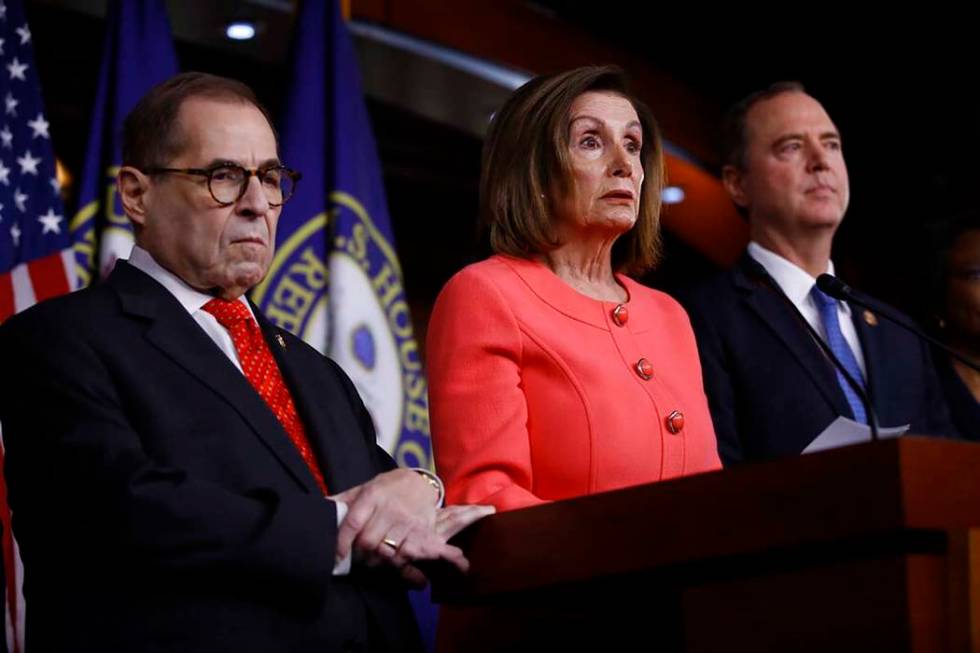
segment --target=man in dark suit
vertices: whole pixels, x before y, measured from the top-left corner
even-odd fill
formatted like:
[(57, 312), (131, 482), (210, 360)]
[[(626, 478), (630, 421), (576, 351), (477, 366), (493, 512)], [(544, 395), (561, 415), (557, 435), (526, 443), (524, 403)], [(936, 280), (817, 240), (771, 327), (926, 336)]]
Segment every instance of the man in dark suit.
[(5, 367), (0, 395), (9, 495), (24, 563), (28, 646), (33, 651), (401, 651), (421, 648), (403, 583), (422, 580), (414, 561), (444, 559), (465, 570), (466, 558), (446, 538), (489, 510), (476, 506), (439, 509), (439, 480), (418, 471), (399, 469), (376, 444), (371, 420), (346, 374), (301, 341), (269, 324), (243, 296), (264, 277), (271, 262), (278, 216), (298, 177), (278, 161), (276, 139), (266, 114), (248, 88), (231, 80), (190, 72), (155, 87), (127, 117), (118, 187), (122, 205), (134, 226), (137, 244), (128, 262), (120, 261), (104, 284), (38, 305), (0, 328), (0, 357)]
[[(797, 83), (780, 83), (748, 97), (733, 108), (726, 120), (723, 183), (734, 202), (749, 222), (751, 243), (736, 266), (681, 297), (690, 315), (698, 339), (706, 390), (724, 464), (800, 454), (840, 415), (865, 424), (874, 418), (881, 427), (909, 425), (914, 433), (945, 435), (954, 432), (925, 346), (913, 336), (868, 311), (832, 299), (813, 287), (817, 276), (835, 271), (830, 257), (833, 238), (848, 206), (849, 184), (838, 131), (823, 107)], [(871, 415), (865, 409), (861, 394), (871, 399)], [(842, 369), (833, 364), (830, 353), (840, 362)]]

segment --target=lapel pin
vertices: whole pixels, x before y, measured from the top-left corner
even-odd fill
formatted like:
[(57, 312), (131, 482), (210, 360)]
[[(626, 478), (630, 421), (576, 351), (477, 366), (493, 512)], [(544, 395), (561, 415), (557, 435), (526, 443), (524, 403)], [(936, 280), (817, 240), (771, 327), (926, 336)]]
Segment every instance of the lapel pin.
[(863, 318), (867, 325), (872, 327), (877, 326), (878, 322), (877, 316), (869, 310), (864, 310), (863, 314)]
[(283, 337), (280, 333), (276, 333), (275, 335), (275, 339), (278, 344), (282, 349), (286, 349), (286, 343)]

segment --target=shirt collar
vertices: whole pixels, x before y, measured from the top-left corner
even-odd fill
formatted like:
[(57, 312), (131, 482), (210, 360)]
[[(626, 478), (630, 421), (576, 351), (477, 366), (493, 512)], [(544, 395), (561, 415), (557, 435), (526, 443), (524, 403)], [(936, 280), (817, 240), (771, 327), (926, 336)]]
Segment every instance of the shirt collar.
[[(790, 300), (798, 306), (805, 303), (816, 281), (810, 274), (785, 258), (767, 249), (753, 240), (748, 246), (748, 252), (751, 257), (758, 262), (775, 281)], [(827, 273), (834, 275), (834, 265), (832, 261), (828, 261)]]

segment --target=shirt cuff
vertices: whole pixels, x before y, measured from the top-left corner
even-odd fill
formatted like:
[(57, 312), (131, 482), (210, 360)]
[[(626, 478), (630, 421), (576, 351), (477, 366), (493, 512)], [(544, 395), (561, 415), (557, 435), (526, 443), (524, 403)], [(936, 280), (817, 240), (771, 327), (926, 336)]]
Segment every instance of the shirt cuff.
[[(349, 552), (344, 558), (335, 560), (335, 563), (332, 574), (335, 576), (348, 576), (351, 570), (352, 558), (352, 552)], [(348, 507), (346, 503), (342, 501), (331, 499), (327, 499), (333, 501), (336, 505), (337, 521), (338, 531), (348, 511)]]

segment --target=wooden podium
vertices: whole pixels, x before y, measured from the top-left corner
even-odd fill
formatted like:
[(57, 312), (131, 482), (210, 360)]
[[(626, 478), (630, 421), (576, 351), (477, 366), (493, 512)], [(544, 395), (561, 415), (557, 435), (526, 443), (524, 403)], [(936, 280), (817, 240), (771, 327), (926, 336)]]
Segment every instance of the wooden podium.
[(906, 437), (610, 492), (495, 515), (474, 525), (457, 538), (472, 563), (465, 578), (439, 566), (433, 579), (433, 597), (442, 604), (438, 651), (816, 651), (836, 653), (847, 651), (980, 651), (980, 445), (927, 438)]

